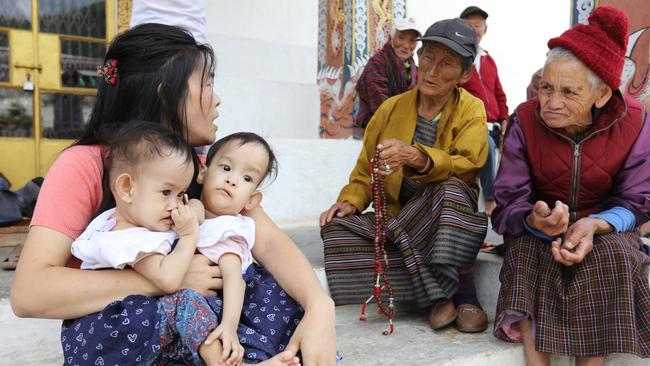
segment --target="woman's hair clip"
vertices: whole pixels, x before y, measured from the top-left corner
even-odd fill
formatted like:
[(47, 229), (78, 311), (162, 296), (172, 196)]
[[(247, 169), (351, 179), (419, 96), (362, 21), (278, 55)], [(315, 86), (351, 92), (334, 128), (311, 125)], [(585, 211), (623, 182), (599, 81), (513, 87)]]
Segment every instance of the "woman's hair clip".
[(118, 61), (114, 59), (108, 59), (103, 66), (97, 66), (97, 70), (99, 74), (103, 76), (105, 82), (111, 85), (116, 85), (119, 73), (118, 70)]

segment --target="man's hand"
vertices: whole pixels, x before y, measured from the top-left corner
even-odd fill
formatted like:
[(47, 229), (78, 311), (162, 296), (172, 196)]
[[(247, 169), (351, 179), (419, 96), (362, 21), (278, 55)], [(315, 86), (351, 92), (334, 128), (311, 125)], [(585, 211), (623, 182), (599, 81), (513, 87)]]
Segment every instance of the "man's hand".
[(377, 147), (380, 152), (379, 157), (380, 161), (379, 162), (380, 168), (377, 173), (385, 176), (389, 175), (405, 166), (411, 167), (417, 171), (421, 171), (425, 169), (430, 158), (414, 147), (396, 139), (383, 140)]
[(505, 134), (508, 126), (508, 119), (503, 119), (500, 124), (500, 130), (502, 140)]
[(356, 213), (357, 211), (356, 207), (347, 202), (337, 202), (332, 205), (329, 209), (320, 214), (320, 223), (321, 227), (330, 222), (334, 216), (339, 217), (345, 217)]

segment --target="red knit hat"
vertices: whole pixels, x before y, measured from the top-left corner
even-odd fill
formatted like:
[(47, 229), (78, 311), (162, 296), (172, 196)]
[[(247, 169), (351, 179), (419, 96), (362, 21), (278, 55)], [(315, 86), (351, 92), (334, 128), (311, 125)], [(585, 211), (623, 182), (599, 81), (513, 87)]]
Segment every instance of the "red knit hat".
[(613, 7), (601, 6), (594, 9), (588, 19), (588, 24), (579, 24), (566, 31), (559, 37), (553, 38), (548, 41), (549, 50), (555, 47), (562, 47), (570, 51), (615, 91), (619, 88), (626, 53), (628, 38), (628, 18), (621, 10)]

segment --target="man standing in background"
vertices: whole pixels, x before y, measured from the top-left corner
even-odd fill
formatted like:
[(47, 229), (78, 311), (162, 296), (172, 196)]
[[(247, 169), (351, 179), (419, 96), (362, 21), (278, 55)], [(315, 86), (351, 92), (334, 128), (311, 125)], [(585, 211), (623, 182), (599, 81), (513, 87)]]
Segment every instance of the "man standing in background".
[(460, 18), (465, 20), (474, 28), (479, 45), (474, 63), (475, 68), (470, 79), (465, 83), (460, 85), (473, 95), (483, 101), (486, 111), (488, 126), (488, 136), (489, 150), (488, 159), (480, 173), (481, 190), (483, 194), (486, 214), (490, 215), (496, 205), (493, 194), (493, 185), (496, 174), (496, 150), (499, 143), (501, 131), (505, 131), (508, 115), (507, 99), (500, 82), (496, 64), (492, 57), (485, 50), (480, 47), (480, 43), (487, 30), (486, 20), (488, 16), (487, 12), (476, 6), (469, 6), (460, 14)]

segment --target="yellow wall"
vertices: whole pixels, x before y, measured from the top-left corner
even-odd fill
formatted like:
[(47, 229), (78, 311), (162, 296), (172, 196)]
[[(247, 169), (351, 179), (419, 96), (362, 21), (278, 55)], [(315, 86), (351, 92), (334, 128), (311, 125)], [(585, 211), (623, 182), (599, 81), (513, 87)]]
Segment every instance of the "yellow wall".
[(38, 38), (38, 45), (39, 63), (43, 68), (39, 76), (40, 87), (43, 89), (59, 89), (61, 86), (61, 72), (60, 67), (61, 63), (60, 58), (60, 39), (57, 34), (39, 33)]
[[(10, 65), (32, 65), (34, 60), (34, 56), (32, 44), (33, 40), (32, 31), (14, 30), (9, 31), (10, 53)], [(21, 87), (28, 73), (34, 74), (35, 72), (24, 68), (10, 67), (10, 84)], [(10, 45), (20, 45), (17, 47), (13, 47)]]
[(25, 138), (0, 138), (0, 167), (0, 171), (12, 182), (12, 189), (16, 189), (21, 187), (28, 181), (34, 177), (35, 163), (35, 143), (33, 139)]

